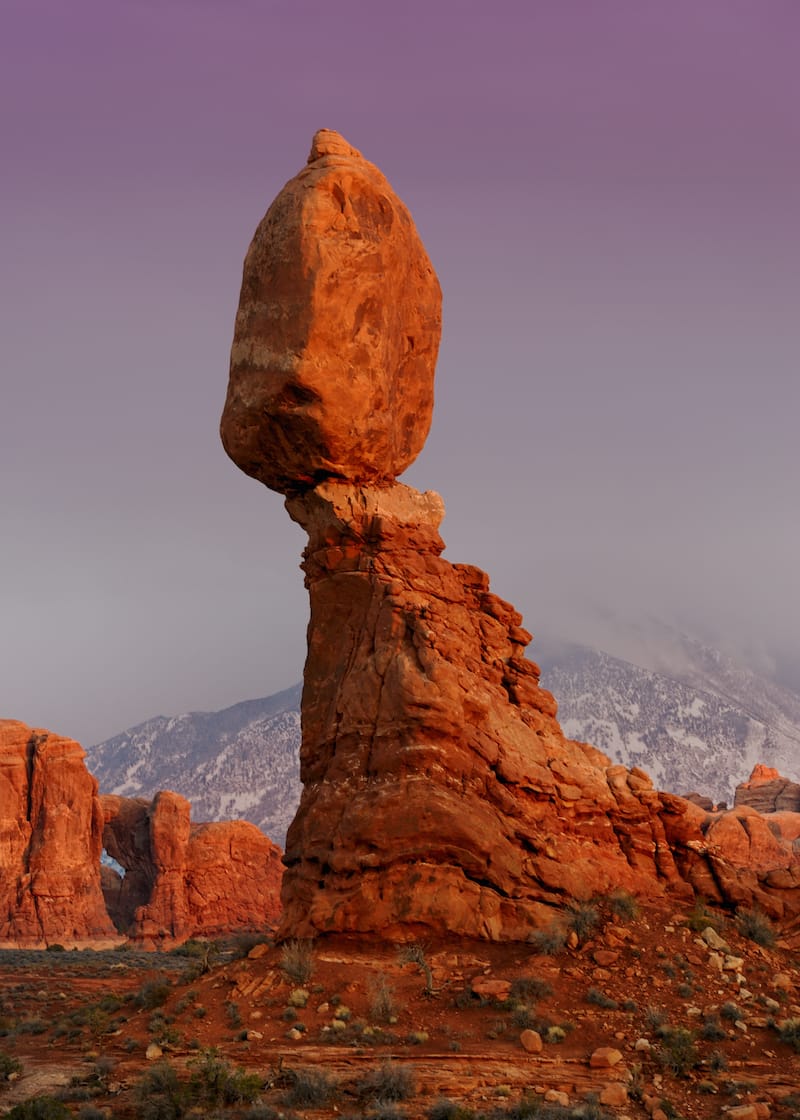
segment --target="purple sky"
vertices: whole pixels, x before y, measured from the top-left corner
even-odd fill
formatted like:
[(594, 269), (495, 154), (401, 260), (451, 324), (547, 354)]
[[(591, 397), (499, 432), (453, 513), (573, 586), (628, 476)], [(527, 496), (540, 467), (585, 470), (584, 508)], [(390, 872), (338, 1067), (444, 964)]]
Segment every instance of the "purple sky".
[(433, 430), (407, 482), (443, 493), (448, 557), (487, 568), (495, 590), (523, 610), (528, 628), (611, 642), (610, 626), (652, 614), (698, 629), (800, 681), (797, 500), (800, 409), (800, 7), (795, 0), (492, 0), (408, 0), (402, 5), (363, 0), (4, 0), (0, 14), (0, 107), (2, 156), (0, 546), (0, 712), (92, 743), (156, 714), (217, 707), (286, 687), (302, 672), (307, 606), (298, 564), (303, 538), (274, 495), (239, 473), (222, 452), (217, 433), (244, 250), (276, 191), (303, 165), (315, 129), (334, 127), (382, 168), (416, 219), (444, 288), (445, 320)]

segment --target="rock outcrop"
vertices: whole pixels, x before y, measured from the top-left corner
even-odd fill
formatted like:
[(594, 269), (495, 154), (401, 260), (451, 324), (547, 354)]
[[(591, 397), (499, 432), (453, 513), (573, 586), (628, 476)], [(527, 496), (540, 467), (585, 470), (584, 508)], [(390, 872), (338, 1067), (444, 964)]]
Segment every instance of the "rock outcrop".
[(41, 947), (57, 942), (69, 948), (77, 944), (112, 945), (120, 940), (105, 908), (100, 877), (103, 819), (96, 782), (84, 766), (85, 751), (74, 741), (16, 721), (0, 719), (0, 942), (6, 946)]
[[(146, 946), (175, 944), (192, 936), (214, 936), (244, 929), (263, 929), (277, 922), (282, 872), (281, 851), (254, 825), (243, 821), (191, 824), (189, 802), (172, 792), (159, 793), (152, 802), (99, 795), (97, 783), (84, 764), (85, 753), (77, 742), (13, 721), (0, 720), (0, 945), (42, 948), (55, 943), (70, 947), (101, 947), (119, 944), (126, 936)], [(100, 862), (103, 848), (127, 870), (124, 876)]]
[(800, 814), (800, 785), (782, 776), (776, 769), (758, 763), (754, 768), (748, 780), (737, 787), (734, 802), (736, 806), (744, 805), (749, 806), (761, 813), (772, 813), (784, 811)]
[(119, 930), (131, 939), (152, 946), (177, 943), (196, 936), (212, 937), (237, 930), (261, 929), (276, 922), (280, 908), (280, 885), (283, 872), (280, 849), (251, 823), (239, 820), (194, 825), (190, 820), (190, 803), (178, 794), (164, 790), (151, 801), (108, 795), (100, 797), (105, 820), (103, 838), (107, 853), (125, 869), (124, 877), (106, 868), (104, 892), (109, 911)]
[[(650, 897), (690, 898), (697, 888), (712, 900), (760, 906), (783, 922), (800, 913), (800, 859), (739, 817), (729, 836), (715, 814), (676, 796), (655, 791), (646, 773), (614, 764), (593, 746), (566, 740), (556, 719), (556, 700), (540, 686), (538, 669), (523, 653), (531, 638), (514, 608), (491, 592), (487, 575), (473, 567), (444, 561), (438, 529), (445, 509), (438, 494), (418, 492), (394, 480), (409, 456), (387, 453), (387, 440), (374, 434), (375, 408), (383, 431), (396, 429), (384, 413), (395, 408), (406, 448), (420, 448), (429, 424), (427, 408), (414, 429), (415, 366), (404, 367), (394, 395), (385, 388), (383, 365), (362, 362), (363, 350), (352, 347), (358, 314), (343, 313), (332, 287), (343, 231), (359, 232), (347, 215), (375, 214), (377, 203), (364, 204), (362, 183), (343, 174), (358, 160), (344, 139), (325, 133), (327, 178), (302, 172), (272, 205), (248, 255), (233, 351), (231, 381), (222, 426), (226, 449), (245, 471), (286, 494), (288, 513), (309, 533), (303, 563), (311, 606), (302, 706), (301, 803), (287, 838), (281, 933), (305, 937), (326, 931), (370, 933), (401, 939), (427, 932), (494, 939), (525, 939), (570, 901), (619, 887)], [(375, 259), (385, 272), (394, 257), (379, 246), (393, 235), (388, 222), (369, 224), (370, 254), (353, 256), (346, 274), (346, 309), (373, 307)], [(399, 355), (417, 328), (405, 330), (405, 312), (371, 319), (373, 353)], [(309, 367), (325, 369), (312, 394), (282, 393), (285, 367), (306, 386), (302, 345), (286, 339), (316, 339), (325, 349)], [(428, 258), (407, 248), (395, 276), (381, 275), (384, 297), (406, 290), (408, 275), (427, 274)], [(342, 220), (307, 223), (307, 239), (298, 245), (296, 193), (309, 213), (332, 213), (331, 194), (337, 199)], [(740, 868), (742, 832), (751, 837), (747, 869)], [(427, 335), (426, 354), (435, 354), (438, 337)], [(251, 360), (243, 377), (244, 352), (266, 356)], [(425, 362), (422, 391), (427, 401), (429, 364)], [(303, 418), (313, 409), (313, 440)], [(312, 151), (312, 169), (320, 150), (319, 133)], [(257, 346), (245, 346), (257, 324)]]

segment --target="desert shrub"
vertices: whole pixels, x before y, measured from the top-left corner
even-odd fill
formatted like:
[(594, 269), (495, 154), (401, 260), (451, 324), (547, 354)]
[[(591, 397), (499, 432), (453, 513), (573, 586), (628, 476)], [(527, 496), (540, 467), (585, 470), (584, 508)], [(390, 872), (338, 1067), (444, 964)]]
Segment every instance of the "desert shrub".
[(700, 1031), (700, 1037), (707, 1041), (719, 1041), (727, 1038), (727, 1033), (721, 1025), (717, 1016), (711, 1015), (705, 1019)]
[(644, 1018), (644, 1022), (647, 1029), (656, 1032), (660, 1031), (665, 1025), (667, 1020), (666, 1013), (662, 1010), (651, 1005), (646, 1008)]
[(532, 977), (518, 977), (512, 983), (510, 991), (510, 999), (515, 1001), (522, 1000), (534, 1002), (547, 998), (553, 994), (553, 988), (547, 981)]
[(469, 1110), (453, 1101), (448, 1099), (440, 1099), (435, 1102), (428, 1111), (427, 1120), (471, 1120), (473, 1113)]
[(775, 1028), (781, 1040), (785, 1043), (793, 1046), (796, 1051), (800, 1053), (800, 1018), (787, 1018), (776, 1023)]
[(166, 1062), (160, 1062), (145, 1072), (137, 1084), (134, 1092), (139, 1120), (179, 1120), (184, 1116), (188, 1101), (187, 1088), (181, 1084), (175, 1069)]
[(574, 901), (568, 905), (565, 916), (569, 930), (573, 930), (581, 940), (585, 940), (598, 926), (600, 919), (599, 909), (594, 905), (586, 902)]
[(551, 925), (543, 929), (533, 931), (529, 937), (529, 941), (538, 953), (550, 956), (555, 956), (562, 952), (566, 946), (567, 934), (566, 928), (558, 923), (552, 923)]
[(427, 958), (425, 946), (416, 942), (402, 948), (399, 957), (401, 963), (415, 963), (419, 968), (425, 977), (426, 984), (425, 991), (430, 993), (433, 992), (433, 977), (431, 968)]
[(336, 1092), (337, 1086), (328, 1075), (321, 1070), (315, 1069), (294, 1070), (289, 1073), (292, 1083), (284, 1098), (286, 1104), (291, 1107), (298, 1108), (313, 1108), (317, 1109), (325, 1107)]
[(590, 1003), (609, 1010), (617, 1010), (619, 1006), (618, 1002), (595, 987), (590, 987), (586, 995), (586, 1001)]
[(638, 1011), (638, 1004), (633, 999), (627, 999), (623, 1001), (621, 1005), (623, 1009), (628, 1012), (634, 1013)]
[(662, 1032), (662, 1042), (656, 1053), (656, 1057), (662, 1067), (681, 1077), (686, 1075), (698, 1064), (699, 1056), (692, 1032), (684, 1028), (672, 1028)]
[(761, 946), (766, 947), (774, 946), (776, 939), (776, 934), (768, 917), (761, 911), (757, 909), (748, 910), (743, 908), (737, 912), (736, 921), (737, 927), (741, 935)]
[(6, 1120), (71, 1120), (71, 1113), (62, 1102), (51, 1096), (42, 1096), (31, 1098), (12, 1107), (6, 1115)]
[(681, 998), (688, 999), (692, 997), (694, 990), (691, 984), (683, 983), (677, 986), (677, 993)]
[(624, 889), (619, 889), (610, 893), (605, 900), (610, 913), (615, 917), (621, 920), (632, 920), (636, 918), (639, 912), (639, 907), (637, 901), (634, 896)]
[(22, 1068), (21, 1063), (14, 1057), (3, 1051), (0, 1051), (0, 1081), (4, 1081), (8, 1079), (11, 1074), (20, 1072)]
[(723, 1004), (719, 1010), (719, 1014), (724, 1019), (733, 1022), (742, 1018), (744, 1013), (735, 1003), (728, 1001)]
[(355, 1085), (355, 1093), (360, 1100), (386, 1101), (401, 1101), (411, 1098), (415, 1091), (415, 1083), (412, 1071), (403, 1066), (388, 1061), (368, 1071)]
[(389, 1102), (375, 1102), (372, 1108), (364, 1114), (363, 1120), (407, 1120), (405, 1113), (394, 1104)]
[(170, 985), (164, 980), (152, 980), (145, 983), (139, 991), (134, 996), (134, 1003), (137, 1007), (147, 1010), (153, 1010), (164, 1005), (169, 997), (170, 991)]
[(381, 1022), (388, 1023), (396, 1018), (398, 1009), (393, 988), (387, 982), (384, 977), (379, 977), (371, 982), (369, 989), (369, 999), (370, 1015), (373, 1020)]
[(708, 1064), (712, 1072), (720, 1072), (728, 1069), (728, 1062), (724, 1053), (718, 1050), (715, 1050), (709, 1055)]
[(285, 943), (281, 949), (281, 966), (287, 977), (296, 983), (303, 984), (309, 981), (313, 975), (315, 966), (313, 947), (313, 942), (309, 940), (294, 939)]
[(227, 1001), (225, 1005), (226, 1015), (231, 1026), (236, 1028), (241, 1026), (242, 1024), (239, 1006), (236, 1002), (231, 1001)]
[(190, 1063), (192, 1071), (189, 1088), (192, 1100), (212, 1105), (221, 1105), (253, 1102), (260, 1092), (262, 1083), (259, 1075), (250, 1073), (242, 1069), (235, 1069), (212, 1049)]
[(723, 916), (710, 910), (705, 899), (698, 897), (693, 906), (684, 919), (684, 924), (696, 932), (701, 932), (709, 926), (718, 932), (725, 926), (725, 920)]
[(107, 1115), (103, 1110), (91, 1105), (84, 1105), (79, 1111), (78, 1116), (79, 1120), (107, 1120)]

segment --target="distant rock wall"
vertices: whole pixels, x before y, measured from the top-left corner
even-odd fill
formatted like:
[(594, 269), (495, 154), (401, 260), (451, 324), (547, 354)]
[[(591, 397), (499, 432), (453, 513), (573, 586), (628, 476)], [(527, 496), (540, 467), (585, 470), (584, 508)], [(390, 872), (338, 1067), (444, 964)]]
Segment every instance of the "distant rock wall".
[(249, 822), (237, 821), (191, 824), (189, 802), (177, 794), (164, 790), (150, 802), (110, 795), (100, 797), (105, 819), (103, 836), (107, 853), (127, 870), (124, 878), (107, 868), (103, 888), (109, 912), (118, 929), (131, 939), (153, 946), (175, 943), (191, 937), (213, 937), (236, 930), (261, 929), (276, 922), (280, 911), (280, 886), (283, 870), (280, 849)]
[[(50, 944), (102, 947), (116, 945), (127, 937), (149, 947), (175, 944), (194, 936), (216, 936), (242, 929), (266, 929), (277, 921), (282, 870), (280, 849), (253, 825), (243, 821), (191, 824), (189, 802), (176, 794), (162, 791), (152, 802), (98, 795), (97, 782), (85, 768), (85, 753), (77, 742), (7, 719), (0, 726), (0, 945), (43, 948)], [(99, 861), (104, 847), (128, 872), (123, 877)]]

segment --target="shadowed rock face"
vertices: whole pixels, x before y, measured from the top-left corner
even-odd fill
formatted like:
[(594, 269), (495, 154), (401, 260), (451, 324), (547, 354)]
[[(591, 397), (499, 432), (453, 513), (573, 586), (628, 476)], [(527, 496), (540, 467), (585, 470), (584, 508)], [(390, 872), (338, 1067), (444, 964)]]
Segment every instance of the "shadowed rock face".
[(315, 135), (306, 167), (284, 187), (259, 226), (246, 257), (232, 350), (229, 389), (220, 428), (225, 449), (242, 470), (282, 493), (297, 492), (329, 477), (372, 482), (397, 477), (420, 452), (430, 425), (433, 403), (433, 379), (441, 326), (441, 295), (438, 281), (409, 214), (380, 171), (336, 133), (324, 129)]
[[(800, 913), (800, 862), (787, 835), (770, 829), (757, 814), (716, 815), (677, 796), (657, 792), (646, 774), (614, 765), (594, 747), (566, 740), (556, 719), (556, 702), (539, 684), (539, 669), (523, 655), (530, 638), (514, 608), (490, 592), (488, 577), (476, 568), (444, 561), (439, 531), (445, 507), (436, 493), (420, 493), (393, 480), (406, 456), (387, 452), (393, 441), (377, 438), (378, 454), (370, 460), (376, 407), (382, 432), (412, 431), (416, 393), (428, 401), (432, 365), (406, 366), (395, 395), (387, 394), (381, 363), (367, 363), (353, 376), (353, 309), (362, 297), (348, 293), (347, 312), (336, 316), (318, 293), (331, 290), (331, 224), (308, 222), (299, 238), (294, 197), (300, 191), (309, 213), (330, 213), (331, 179), (300, 175), (273, 204), (248, 254), (222, 434), (228, 451), (247, 472), (288, 495), (287, 511), (309, 534), (302, 567), (312, 603), (302, 705), (301, 802), (287, 839), (281, 934), (304, 937), (327, 931), (370, 933), (401, 939), (429, 931), (493, 939), (524, 939), (567, 902), (620, 886), (645, 896), (691, 897), (695, 889), (714, 901), (762, 906), (770, 916), (792, 924)], [(268, 322), (286, 338), (313, 339), (320, 348), (311, 367), (325, 371), (301, 409), (273, 404), (283, 393), (276, 363), (246, 364), (242, 344), (252, 323)], [(373, 283), (372, 257), (388, 270), (393, 225), (372, 225), (370, 256), (348, 256), (353, 293)], [(395, 316), (373, 318), (373, 353), (403, 354), (405, 328)], [(232, 430), (246, 431), (239, 401), (247, 398), (268, 419), (233, 451)], [(357, 160), (342, 137), (324, 133), (332, 168)], [(385, 292), (406, 283), (407, 261), (380, 278)], [(403, 445), (419, 450), (428, 430), (429, 411)], [(305, 386), (304, 358), (284, 363)], [(270, 293), (269, 313), (257, 311), (255, 292)], [(350, 447), (333, 462), (325, 448)]]

